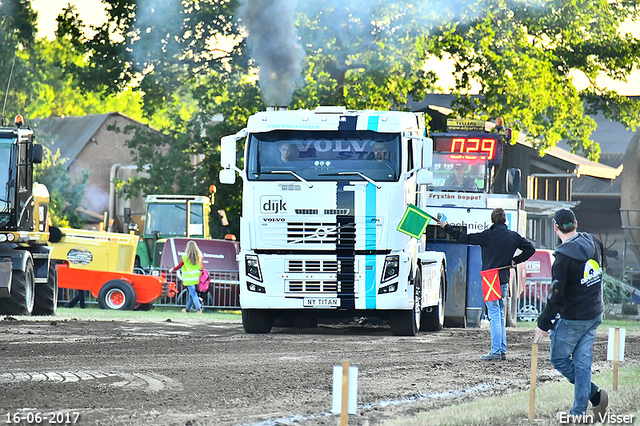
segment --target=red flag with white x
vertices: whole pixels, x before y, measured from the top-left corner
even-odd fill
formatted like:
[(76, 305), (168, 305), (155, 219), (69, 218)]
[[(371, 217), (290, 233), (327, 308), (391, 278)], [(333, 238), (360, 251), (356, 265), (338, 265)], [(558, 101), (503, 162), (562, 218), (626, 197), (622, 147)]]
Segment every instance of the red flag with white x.
[(502, 298), (499, 276), (499, 268), (489, 269), (490, 270), (481, 271), (483, 293), (483, 297), (485, 302), (497, 300)]

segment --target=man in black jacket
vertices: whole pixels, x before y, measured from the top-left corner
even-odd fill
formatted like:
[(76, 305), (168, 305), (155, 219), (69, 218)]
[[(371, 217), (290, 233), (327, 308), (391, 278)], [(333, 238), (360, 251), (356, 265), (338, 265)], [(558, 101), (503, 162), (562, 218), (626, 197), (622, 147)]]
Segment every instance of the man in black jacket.
[[(577, 221), (573, 212), (568, 209), (561, 209), (554, 215), (554, 230), (562, 242), (557, 248), (552, 269), (552, 283), (546, 306), (538, 320), (538, 325), (534, 338), (534, 343), (538, 343), (548, 332), (550, 337), (550, 360), (552, 365), (574, 385), (574, 403), (570, 413), (576, 421), (583, 422), (587, 420), (603, 421), (608, 403), (608, 395), (591, 381), (591, 367), (593, 359), (593, 346), (597, 327), (602, 323), (603, 302), (602, 298), (603, 244), (591, 234), (577, 232)], [(592, 404), (595, 418), (587, 419), (586, 412), (590, 400)]]
[[(508, 290), (510, 275), (510, 268), (530, 258), (535, 252), (534, 246), (528, 241), (517, 233), (508, 229), (506, 223), (506, 214), (503, 208), (495, 208), (491, 214), (492, 227), (482, 232), (470, 234), (455, 229), (445, 221), (439, 221), (438, 225), (459, 242), (482, 246), (482, 269), (504, 268), (499, 271), (502, 299), (486, 302), (488, 312), (490, 320), (491, 336), (491, 350), (489, 354), (481, 356), (481, 360), (506, 360), (506, 328), (504, 312), (505, 298)], [(522, 252), (514, 257), (517, 248)]]

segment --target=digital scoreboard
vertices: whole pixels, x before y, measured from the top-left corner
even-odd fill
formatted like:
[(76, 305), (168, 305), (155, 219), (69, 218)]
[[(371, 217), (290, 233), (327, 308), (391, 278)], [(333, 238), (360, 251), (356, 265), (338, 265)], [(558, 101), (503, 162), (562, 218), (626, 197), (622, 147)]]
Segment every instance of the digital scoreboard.
[(481, 135), (455, 136), (452, 135), (440, 136), (433, 133), (432, 137), (434, 141), (434, 151), (439, 152), (444, 152), (466, 154), (486, 154), (489, 164), (500, 164), (501, 150), (500, 135), (495, 135), (491, 134)]

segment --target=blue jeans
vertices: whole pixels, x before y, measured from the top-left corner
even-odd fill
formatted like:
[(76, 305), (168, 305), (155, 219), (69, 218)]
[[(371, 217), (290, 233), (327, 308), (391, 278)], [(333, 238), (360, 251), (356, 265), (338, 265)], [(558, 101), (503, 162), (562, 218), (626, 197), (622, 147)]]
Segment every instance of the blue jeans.
[(602, 314), (597, 317), (589, 320), (576, 320), (558, 319), (554, 327), (550, 332), (550, 361), (553, 366), (574, 385), (574, 404), (569, 414), (576, 415), (585, 415), (589, 401), (599, 389), (591, 380), (591, 369), (593, 357), (593, 345), (597, 327), (602, 323)]
[(186, 310), (189, 311), (191, 307), (192, 306), (196, 306), (195, 307), (197, 311), (201, 310), (201, 306), (198, 297), (196, 290), (196, 285), (185, 286), (188, 290), (188, 298), (186, 306)]
[(508, 284), (501, 284), (501, 289), (502, 299), (486, 302), (487, 309), (490, 321), (491, 343), (491, 353), (496, 354), (506, 353), (506, 328), (504, 311), (505, 303), (505, 299), (508, 289)]

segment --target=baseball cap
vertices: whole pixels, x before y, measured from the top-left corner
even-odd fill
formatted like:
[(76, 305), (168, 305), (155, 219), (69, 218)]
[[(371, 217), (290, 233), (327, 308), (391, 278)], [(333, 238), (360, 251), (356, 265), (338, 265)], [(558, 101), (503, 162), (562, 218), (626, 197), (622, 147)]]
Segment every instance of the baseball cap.
[(556, 212), (553, 219), (557, 226), (562, 227), (569, 226), (575, 224), (576, 220), (575, 216), (572, 210), (568, 209), (562, 209)]

